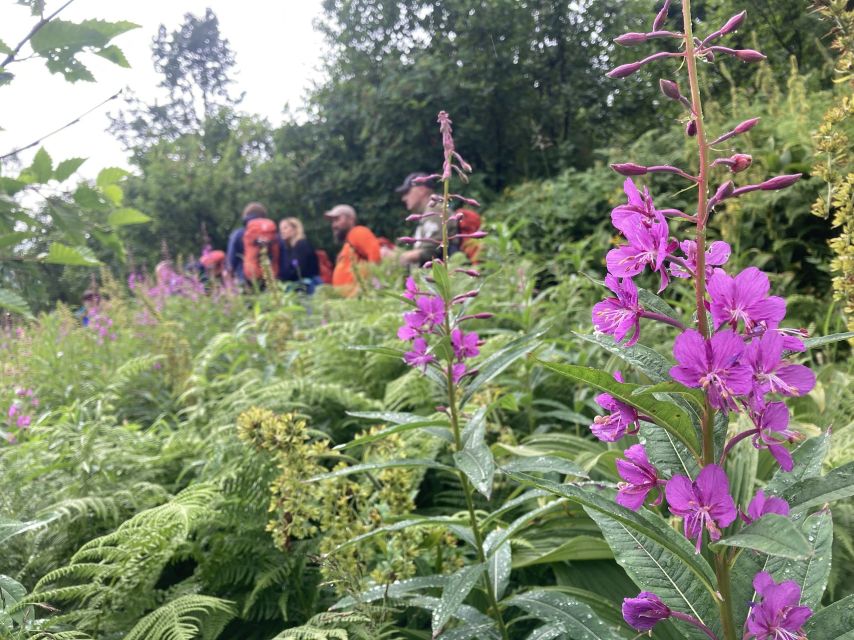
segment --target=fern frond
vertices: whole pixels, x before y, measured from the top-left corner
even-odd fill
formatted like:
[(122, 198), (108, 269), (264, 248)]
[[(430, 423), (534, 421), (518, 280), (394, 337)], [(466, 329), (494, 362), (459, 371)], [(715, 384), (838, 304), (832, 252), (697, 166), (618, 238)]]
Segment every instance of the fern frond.
[(229, 601), (204, 595), (186, 595), (166, 603), (140, 620), (123, 639), (126, 640), (214, 640), (222, 631), (235, 614), (233, 603)]

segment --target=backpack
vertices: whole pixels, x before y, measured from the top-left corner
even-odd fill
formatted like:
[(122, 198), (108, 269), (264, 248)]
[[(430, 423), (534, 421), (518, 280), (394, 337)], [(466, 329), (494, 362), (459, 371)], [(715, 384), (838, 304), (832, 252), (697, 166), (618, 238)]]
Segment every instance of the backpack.
[(326, 251), (318, 248), (315, 252), (317, 258), (319, 270), (319, 276), (322, 282), (326, 284), (331, 284), (334, 267)]
[[(466, 209), (460, 209), (456, 212), (461, 214), (458, 224), (459, 232), (467, 234), (480, 230), (482, 223), (481, 215), (472, 210)], [(480, 244), (477, 239), (471, 238), (463, 238), (460, 244), (460, 248), (466, 255), (472, 263), (477, 263), (479, 254), (481, 249)]]
[(243, 241), (244, 254), (243, 259), (243, 275), (248, 282), (263, 279), (262, 256), (262, 251), (266, 252), (270, 262), (270, 266), (274, 277), (278, 277), (280, 254), (280, 241), (276, 223), (268, 218), (255, 218), (247, 222), (244, 232)]

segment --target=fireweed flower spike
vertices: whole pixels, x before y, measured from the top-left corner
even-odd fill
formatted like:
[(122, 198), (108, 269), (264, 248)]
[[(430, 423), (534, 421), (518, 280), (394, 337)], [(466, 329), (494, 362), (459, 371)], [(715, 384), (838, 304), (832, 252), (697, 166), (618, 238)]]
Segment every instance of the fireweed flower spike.
[(722, 468), (714, 464), (709, 464), (703, 468), (693, 482), (686, 476), (675, 476), (668, 481), (665, 488), (666, 497), (671, 513), (682, 517), (685, 536), (689, 539), (696, 541), (696, 552), (700, 553), (703, 529), (707, 530), (711, 539), (715, 541), (720, 539), (722, 529), (730, 525), (735, 519), (737, 515), (735, 504), (729, 492), (728, 478)]
[(803, 630), (803, 625), (812, 614), (812, 610), (808, 607), (799, 605), (801, 597), (801, 587), (793, 581), (785, 581), (777, 584), (768, 572), (760, 572), (754, 578), (753, 585), (756, 592), (763, 600), (752, 603), (746, 623), (746, 633), (743, 639), (770, 640), (806, 640)]
[(741, 337), (732, 331), (726, 330), (716, 334), (709, 340), (704, 340), (696, 330), (687, 330), (676, 338), (673, 350), (674, 356), (679, 364), (670, 370), (670, 375), (679, 382), (689, 387), (704, 389), (708, 395), (709, 401), (712, 407), (726, 411), (738, 411), (738, 406), (735, 402), (735, 396), (746, 395), (752, 390), (751, 368), (744, 362), (745, 344)]
[[(658, 477), (657, 470), (650, 464), (644, 447), (640, 444), (635, 444), (624, 451), (625, 458), (616, 460), (617, 471), (624, 482), (618, 483), (617, 503), (636, 512), (643, 504), (650, 492), (666, 482)], [(662, 503), (663, 496), (661, 491), (653, 504), (658, 505)]]
[(631, 216), (621, 220), (617, 229), (621, 230), (629, 243), (607, 252), (606, 263), (610, 274), (623, 278), (630, 278), (642, 273), (647, 265), (655, 272), (659, 272), (661, 281), (659, 292), (665, 289), (670, 279), (663, 264), (670, 254), (676, 247), (676, 243), (670, 243), (668, 223), (662, 214), (655, 212), (652, 220), (649, 224), (639, 216)]

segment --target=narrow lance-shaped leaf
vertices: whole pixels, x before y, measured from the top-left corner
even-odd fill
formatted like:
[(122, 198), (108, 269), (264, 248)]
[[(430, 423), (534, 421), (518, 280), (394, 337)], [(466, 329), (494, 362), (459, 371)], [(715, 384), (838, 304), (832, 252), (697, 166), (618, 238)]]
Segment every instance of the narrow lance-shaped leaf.
[(805, 628), (806, 637), (821, 640), (854, 640), (854, 595), (850, 595), (816, 612), (807, 622)]
[(843, 466), (833, 469), (824, 476), (808, 478), (796, 483), (785, 490), (782, 496), (789, 504), (792, 511), (801, 510), (854, 496), (854, 462), (849, 462)]
[(793, 559), (806, 559), (811, 550), (807, 540), (793, 522), (787, 517), (777, 514), (767, 514), (758, 520), (745, 526), (737, 532), (712, 544), (713, 548), (720, 546), (740, 547), (757, 551), (770, 555)]
[(450, 619), (454, 616), (485, 570), (484, 564), (478, 564), (465, 567), (450, 576), (442, 594), (440, 604), (432, 611), (432, 637), (436, 638)]
[[(489, 579), (496, 598), (500, 600), (509, 584), (511, 570), (512, 556), (510, 540), (506, 540), (497, 546), (487, 560), (487, 570)], [(496, 538), (501, 534), (501, 530), (493, 530), (486, 538), (483, 545), (488, 548), (492, 546)]]
[(485, 442), (485, 426), (486, 408), (482, 407), (474, 415), (464, 429), (462, 435), (463, 450), (455, 452), (453, 456), (456, 467), (466, 475), (478, 492), (484, 495), (488, 500), (491, 496), (493, 480), (495, 469), (495, 462), (491, 451)]
[(524, 593), (514, 596), (505, 603), (509, 606), (518, 607), (529, 614), (546, 622), (559, 624), (563, 626), (570, 638), (576, 638), (588, 640), (622, 640), (622, 636), (613, 628), (600, 619), (598, 615), (587, 605), (577, 601), (565, 594), (555, 591), (538, 590)]

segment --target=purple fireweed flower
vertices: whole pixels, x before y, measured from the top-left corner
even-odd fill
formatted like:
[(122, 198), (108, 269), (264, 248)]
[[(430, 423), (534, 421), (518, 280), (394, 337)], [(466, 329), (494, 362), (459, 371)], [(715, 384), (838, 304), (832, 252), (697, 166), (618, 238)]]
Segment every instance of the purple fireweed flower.
[(477, 356), (479, 354), (478, 341), (479, 338), (476, 332), (465, 333), (459, 329), (454, 329), (451, 333), (451, 343), (456, 357), (460, 360)]
[[(635, 444), (624, 451), (625, 459), (616, 459), (616, 466), (620, 476), (625, 481), (618, 484), (618, 492), (616, 498), (617, 503), (629, 509), (636, 511), (642, 506), (650, 491), (665, 483), (658, 476), (657, 471), (649, 462), (643, 445)], [(663, 496), (660, 491), (658, 496), (653, 504), (657, 505), (661, 503)]]
[(17, 428), (26, 428), (30, 426), (31, 422), (31, 417), (28, 415), (22, 415), (17, 417), (16, 424)]
[(815, 387), (816, 379), (814, 374), (807, 366), (788, 363), (782, 359), (782, 354), (786, 344), (784, 337), (776, 330), (771, 329), (764, 331), (761, 337), (753, 340), (747, 349), (747, 359), (753, 371), (754, 392), (758, 394), (777, 393), (787, 396), (803, 396)]
[(665, 289), (670, 278), (663, 264), (676, 245), (669, 242), (669, 230), (666, 220), (662, 214), (656, 212), (652, 224), (647, 224), (638, 216), (632, 216), (620, 221), (620, 228), (629, 243), (609, 251), (606, 257), (607, 269), (612, 275), (623, 278), (630, 278), (642, 273), (648, 264), (653, 272), (659, 272), (661, 280), (659, 292)]
[(807, 640), (802, 628), (812, 614), (810, 607), (799, 605), (801, 598), (801, 588), (795, 581), (785, 581), (777, 584), (768, 572), (760, 572), (754, 577), (753, 584), (756, 593), (762, 597), (761, 601), (752, 603), (746, 622), (745, 640), (752, 638), (759, 640)]
[(679, 365), (670, 369), (670, 375), (679, 382), (689, 387), (701, 387), (706, 391), (712, 406), (725, 411), (737, 411), (738, 407), (735, 402), (734, 396), (749, 394), (752, 388), (751, 369), (744, 361), (745, 344), (741, 337), (731, 330), (717, 332), (708, 342), (695, 330), (690, 329), (685, 331), (676, 338), (673, 349), (674, 356)]
[(657, 623), (670, 617), (672, 612), (656, 594), (649, 592), (640, 592), (636, 598), (625, 598), (622, 607), (622, 613), (626, 622), (637, 631), (644, 632), (651, 630)]
[(8, 415), (9, 419), (11, 419), (15, 417), (19, 412), (19, 407), (15, 404), (11, 404), (8, 410)]
[(404, 297), (410, 300), (415, 300), (416, 296), (420, 294), (415, 281), (413, 277), (410, 276), (406, 278)]
[(771, 513), (788, 516), (790, 509), (788, 503), (782, 498), (771, 496), (766, 497), (763, 490), (759, 490), (749, 504), (746, 513), (742, 513), (742, 518), (746, 523), (750, 523), (759, 519), (764, 515)]
[(630, 278), (625, 278), (621, 281), (609, 274), (605, 279), (605, 285), (615, 293), (616, 297), (607, 298), (594, 305), (592, 312), (592, 321), (596, 330), (614, 336), (615, 341), (620, 342), (631, 331), (631, 335), (625, 346), (632, 346), (638, 341), (640, 328), (640, 319), (643, 308), (639, 305), (637, 288)]
[(435, 361), (435, 357), (427, 352), (427, 343), (423, 338), (419, 337), (413, 340), (412, 351), (406, 352), (403, 357), (406, 364), (416, 368), (421, 368), (422, 371), (425, 371), (428, 364)]
[(657, 211), (654, 206), (652, 198), (649, 192), (648, 188), (644, 188), (643, 194), (639, 191), (631, 178), (627, 178), (624, 182), (624, 191), (627, 197), (627, 203), (618, 206), (613, 209), (611, 213), (611, 218), (612, 222), (616, 228), (622, 231), (623, 227), (630, 223), (628, 221), (638, 215), (645, 224), (651, 225), (656, 215)]
[(456, 363), (452, 365), (452, 374), (451, 379), (453, 384), (457, 384), (460, 380), (466, 373), (467, 369), (465, 363)]
[[(629, 405), (618, 400), (609, 394), (603, 393), (595, 397), (596, 403), (612, 413), (602, 416), (596, 416), (590, 428), (595, 437), (602, 441), (613, 442), (621, 439), (624, 435), (637, 433), (639, 426), (638, 422), (639, 416), (637, 410)], [(613, 377), (622, 384), (623, 378), (618, 370)]]
[(412, 326), (423, 331), (431, 331), (434, 327), (443, 323), (445, 318), (445, 304), (443, 299), (439, 296), (420, 296), (416, 302), (417, 310), (412, 312), (404, 314), (405, 321)]
[(397, 334), (398, 339), (405, 341), (409, 341), (414, 339), (420, 335), (420, 333), (416, 327), (409, 323), (409, 322), (406, 316), (413, 314), (404, 314), (405, 324), (398, 329)]
[(750, 415), (758, 431), (753, 438), (753, 445), (758, 449), (767, 449), (779, 464), (782, 469), (787, 472), (793, 470), (793, 460), (790, 452), (782, 443), (800, 440), (802, 435), (788, 428), (789, 418), (789, 410), (783, 402), (773, 402), (766, 405), (760, 399), (755, 399), (751, 402)]
[[(680, 278), (688, 278), (693, 277), (697, 267), (697, 245), (695, 240), (684, 240), (679, 245), (681, 250), (685, 255), (684, 261), (689, 269), (677, 263), (670, 263), (670, 271), (672, 276)], [(731, 248), (729, 244), (723, 241), (713, 241), (709, 245), (705, 253), (706, 276), (708, 280), (714, 271), (714, 267), (723, 265), (728, 261), (731, 253)]]
[(708, 290), (711, 300), (710, 310), (716, 329), (728, 322), (732, 329), (737, 329), (739, 321), (743, 321), (746, 332), (750, 332), (756, 324), (763, 322), (768, 326), (775, 327), (786, 315), (786, 302), (782, 297), (768, 295), (771, 286), (767, 275), (755, 267), (748, 267), (733, 278), (720, 269), (715, 270), (708, 282)]
[(735, 504), (729, 492), (728, 479), (723, 469), (715, 464), (709, 464), (703, 468), (693, 482), (686, 476), (675, 476), (666, 483), (665, 491), (669, 508), (672, 514), (683, 517), (684, 535), (691, 540), (696, 539), (696, 553), (700, 552), (703, 528), (706, 528), (712, 541), (720, 540), (722, 530), (734, 521), (737, 515)]

